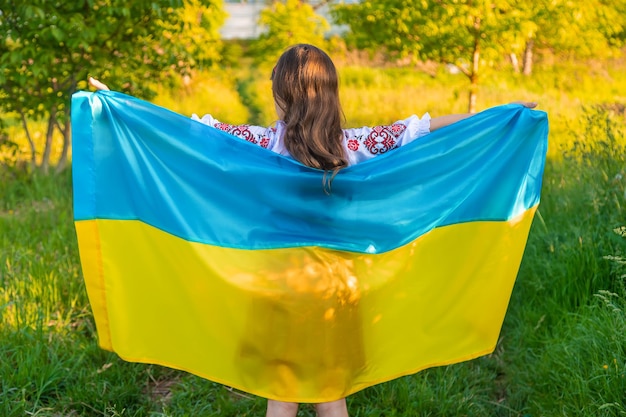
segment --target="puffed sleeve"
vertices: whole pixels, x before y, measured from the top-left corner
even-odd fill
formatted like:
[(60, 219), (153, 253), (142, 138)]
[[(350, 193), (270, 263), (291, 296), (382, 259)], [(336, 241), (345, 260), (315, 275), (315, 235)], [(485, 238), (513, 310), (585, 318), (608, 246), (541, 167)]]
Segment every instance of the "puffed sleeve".
[(209, 114), (205, 114), (201, 119), (197, 114), (193, 113), (191, 117), (192, 120), (195, 120), (207, 125), (214, 127), (216, 123), (220, 123), (218, 121)]
[(274, 149), (277, 138), (276, 128), (270, 127), (264, 127), (244, 124), (242, 125), (233, 125), (221, 122), (213, 117), (209, 114), (204, 115), (201, 119), (196, 114), (192, 114), (191, 118), (197, 121), (228, 133), (239, 138), (258, 145), (264, 148)]
[(397, 121), (390, 125), (385, 125), (370, 127), (366, 127), (344, 130), (344, 147), (350, 165), (355, 164), (385, 153), (411, 142), (430, 133), (430, 115), (427, 113), (420, 118), (414, 115), (406, 119)]

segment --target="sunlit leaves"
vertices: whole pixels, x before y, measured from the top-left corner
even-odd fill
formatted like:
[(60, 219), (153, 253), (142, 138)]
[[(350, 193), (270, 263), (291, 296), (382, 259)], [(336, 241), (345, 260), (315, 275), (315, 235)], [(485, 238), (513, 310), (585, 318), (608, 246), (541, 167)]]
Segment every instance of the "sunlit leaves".
[(280, 55), (287, 47), (297, 43), (306, 43), (324, 46), (324, 34), (329, 28), (329, 24), (322, 16), (317, 14), (311, 5), (298, 0), (286, 0), (284, 1), (274, 1), (271, 6), (262, 11), (259, 22), (266, 30), (251, 46), (258, 61), (275, 62)]
[(381, 46), (402, 56), (409, 56), (415, 59), (430, 59), (453, 64), (460, 64), (471, 61), (471, 55), (478, 41), (483, 60), (490, 60), (505, 49), (507, 32), (515, 29), (515, 23), (512, 18), (510, 1), (484, 1), (440, 0), (436, 1), (416, 0), (391, 0), (386, 2), (370, 1), (339, 6), (335, 10), (336, 15), (341, 22), (349, 25), (352, 29), (350, 37), (358, 46), (373, 48)]

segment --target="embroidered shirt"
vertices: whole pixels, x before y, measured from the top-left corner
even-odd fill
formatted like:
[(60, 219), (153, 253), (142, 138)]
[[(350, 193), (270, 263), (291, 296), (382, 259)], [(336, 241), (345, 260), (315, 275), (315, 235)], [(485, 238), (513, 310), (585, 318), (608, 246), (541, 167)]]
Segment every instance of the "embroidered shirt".
[[(390, 125), (344, 129), (343, 145), (350, 166), (372, 158), (409, 143), (414, 140), (430, 133), (430, 116), (427, 112), (422, 118), (414, 115), (406, 119), (397, 121)], [(282, 121), (277, 122), (276, 127), (265, 127), (250, 125), (232, 125), (221, 122), (209, 115), (204, 115), (201, 119), (194, 113), (192, 119), (216, 128), (253, 143), (280, 154), (289, 156), (289, 153), (285, 147), (282, 139), (285, 125)]]

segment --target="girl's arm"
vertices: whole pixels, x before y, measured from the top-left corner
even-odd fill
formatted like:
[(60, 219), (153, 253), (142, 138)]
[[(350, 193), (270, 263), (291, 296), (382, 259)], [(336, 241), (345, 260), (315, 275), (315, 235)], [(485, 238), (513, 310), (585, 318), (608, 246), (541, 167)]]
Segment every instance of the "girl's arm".
[[(465, 113), (461, 114), (454, 114), (437, 117), (431, 119), (430, 128), (431, 133), (436, 130), (472, 116), (475, 113)], [(530, 102), (517, 101), (509, 104), (518, 104), (528, 108), (535, 108), (538, 104), (535, 102)]]
[(432, 118), (430, 124), (430, 131), (432, 132), (436, 130), (454, 123), (474, 115), (474, 113), (466, 113), (462, 114), (456, 114), (446, 115), (438, 117)]

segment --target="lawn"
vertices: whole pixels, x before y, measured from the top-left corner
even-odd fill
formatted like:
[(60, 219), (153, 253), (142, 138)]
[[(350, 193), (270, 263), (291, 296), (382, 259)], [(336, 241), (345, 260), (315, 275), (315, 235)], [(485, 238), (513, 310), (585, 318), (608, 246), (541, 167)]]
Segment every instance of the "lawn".
[[(625, 101), (626, 79), (624, 68), (616, 64), (591, 75), (580, 66), (571, 63), (558, 68), (545, 68), (530, 78), (494, 72), (481, 88), (479, 99), (481, 108), (516, 100), (535, 99), (549, 115), (551, 124), (550, 146), (540, 208), (534, 222), (497, 349), (493, 354), (461, 364), (431, 369), (360, 391), (347, 400), (353, 416), (626, 416), (626, 137)], [(114, 354), (98, 349), (94, 323), (82, 279), (72, 215), (71, 170), (45, 176), (28, 170), (19, 163), (20, 152), (11, 147), (0, 170), (0, 416), (263, 416), (264, 400), (188, 374), (156, 366), (123, 362)], [(443, 72), (436, 77), (398, 68), (369, 68), (342, 66), (342, 98), (348, 126), (388, 122), (428, 111), (434, 115), (465, 111), (464, 78)], [(213, 113), (223, 121), (269, 123), (273, 121), (269, 81), (261, 74), (249, 73), (214, 79), (205, 74), (183, 92), (160, 92), (156, 102), (186, 114)], [(8, 130), (18, 149), (24, 149), (18, 125)], [(227, 105), (201, 93), (218, 88)], [(314, 416), (312, 406), (302, 406), (299, 416)], [(596, 88), (608, 76), (612, 87)]]

